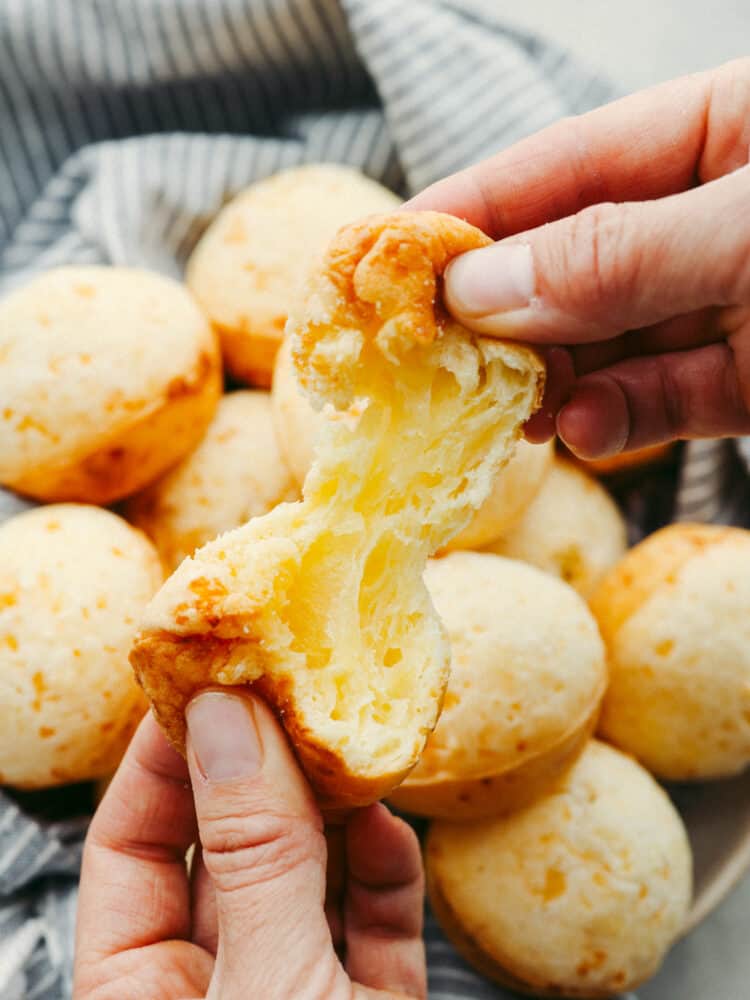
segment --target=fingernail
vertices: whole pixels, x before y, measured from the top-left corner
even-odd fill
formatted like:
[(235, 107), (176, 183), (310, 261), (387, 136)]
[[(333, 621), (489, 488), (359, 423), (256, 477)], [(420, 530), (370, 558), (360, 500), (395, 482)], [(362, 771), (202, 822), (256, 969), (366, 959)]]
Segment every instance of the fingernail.
[(209, 781), (223, 781), (236, 778), (253, 776), (260, 770), (262, 763), (262, 749), (251, 703), (237, 696), (216, 691), (210, 691), (199, 695), (189, 703), (186, 713), (186, 718), (190, 745), (201, 774)]
[(450, 306), (453, 310), (471, 317), (483, 317), (518, 309), (529, 305), (535, 290), (535, 278), (532, 251), (528, 245), (498, 243), (484, 248), (468, 252), (454, 259), (446, 270), (445, 279), (446, 295)]

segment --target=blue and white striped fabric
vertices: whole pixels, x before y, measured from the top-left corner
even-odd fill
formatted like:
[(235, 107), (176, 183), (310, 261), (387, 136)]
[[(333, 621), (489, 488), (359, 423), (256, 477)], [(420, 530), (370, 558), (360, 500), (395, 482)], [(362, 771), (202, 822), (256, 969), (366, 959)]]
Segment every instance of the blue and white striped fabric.
[[(222, 204), (246, 185), (289, 165), (326, 160), (351, 164), (406, 195), (566, 115), (583, 111), (610, 98), (610, 86), (553, 46), (512, 28), (500, 15), (495, 0), (215, 0), (0, 0), (0, 292), (53, 265), (102, 262), (144, 266), (178, 276), (196, 239)], [(51, 1000), (69, 996), (75, 887), (85, 820), (46, 825), (24, 814), (9, 797), (0, 794), (0, 999)], [(747, 481), (732, 443), (702, 442), (686, 447), (674, 514), (683, 519), (737, 521), (749, 509)], [(458, 959), (429, 916), (426, 929), (431, 996), (439, 1000), (496, 1000), (507, 995), (482, 980)], [(642, 498), (627, 499), (635, 537), (650, 526)], [(0, 491), (0, 521), (26, 504)]]

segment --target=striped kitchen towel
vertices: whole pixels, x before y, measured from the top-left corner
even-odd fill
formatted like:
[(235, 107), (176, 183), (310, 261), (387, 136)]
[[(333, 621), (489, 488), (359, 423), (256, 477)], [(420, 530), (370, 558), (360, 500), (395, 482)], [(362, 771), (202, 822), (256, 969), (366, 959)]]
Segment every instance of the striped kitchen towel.
[[(287, 166), (320, 160), (348, 163), (406, 195), (562, 117), (589, 109), (613, 96), (609, 85), (553, 45), (513, 28), (495, 0), (153, 0), (0, 0), (0, 291), (9, 289), (39, 270), (62, 264), (135, 264), (178, 276), (196, 239), (222, 204), (249, 183)], [(76, 881), (85, 821), (43, 822), (0, 793), (0, 999), (51, 1000), (69, 996)], [(635, 538), (672, 516), (729, 522), (747, 518), (749, 450), (724, 441), (688, 444), (676, 479), (676, 500), (654, 505), (647, 490), (622, 495)], [(426, 929), (431, 995), (440, 1000), (495, 1000), (508, 995), (482, 980), (456, 956), (429, 915)], [(27, 503), (0, 491), (0, 521)]]

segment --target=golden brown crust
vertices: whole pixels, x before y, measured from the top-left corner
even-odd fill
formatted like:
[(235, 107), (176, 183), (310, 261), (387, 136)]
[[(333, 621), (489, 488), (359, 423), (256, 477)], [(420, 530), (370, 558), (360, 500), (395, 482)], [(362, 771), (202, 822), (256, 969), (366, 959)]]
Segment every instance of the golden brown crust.
[(262, 329), (253, 329), (248, 323), (239, 328), (226, 325), (214, 320), (211, 325), (220, 339), (224, 364), (229, 373), (236, 379), (245, 383), (263, 388), (270, 388), (276, 356), (283, 339), (283, 323), (272, 333)]
[[(129, 495), (159, 475), (197, 444), (211, 420), (221, 394), (221, 369), (218, 350), (201, 352), (193, 372), (172, 381), (166, 388), (161, 398), (153, 403), (131, 423), (118, 429), (105, 444), (99, 445), (95, 451), (66, 461), (61, 469), (47, 463), (18, 478), (12, 486), (19, 492), (46, 502), (75, 501), (105, 505)], [(160, 444), (165, 440), (171, 443), (167, 452)]]
[(575, 459), (584, 468), (595, 475), (610, 476), (621, 473), (634, 471), (660, 462), (668, 456), (674, 447), (673, 443), (669, 442), (649, 446), (631, 451), (622, 452), (608, 457), (587, 460)]
[(577, 759), (596, 729), (605, 687), (604, 682), (592, 709), (582, 721), (553, 746), (503, 772), (470, 778), (443, 778), (436, 780), (421, 780), (409, 779), (390, 793), (389, 800), (396, 808), (422, 816), (447, 819), (456, 822), (468, 822), (507, 815), (530, 804), (545, 793)]
[(459, 953), (469, 964), (487, 978), (507, 988), (521, 993), (550, 996), (561, 995), (553, 993), (540, 993), (539, 988), (535, 988), (512, 975), (510, 971), (483, 948), (481, 942), (464, 928), (458, 915), (450, 904), (443, 888), (437, 866), (431, 862), (434, 850), (428, 834), (425, 869), (427, 894), (431, 908), (441, 928)]
[(0, 707), (0, 782), (18, 788), (46, 788), (63, 783), (87, 781), (115, 770), (138, 722), (149, 706), (128, 669), (127, 656), (136, 620), (165, 578), (157, 553), (145, 536), (112, 513), (90, 505), (43, 505), (6, 520), (0, 527), (0, 649), (4, 683)]
[(694, 781), (732, 777), (750, 764), (750, 704), (747, 609), (750, 590), (747, 572), (750, 532), (741, 528), (707, 524), (676, 523), (655, 533), (629, 551), (604, 579), (589, 601), (608, 648), (612, 680), (604, 702), (599, 731), (610, 742), (636, 757), (651, 773), (666, 781)]
[(333, 317), (333, 323), (343, 325), (348, 318), (358, 320), (364, 328), (376, 316), (381, 321), (396, 318), (404, 332), (417, 341), (430, 341), (435, 338), (442, 308), (440, 303), (436, 314), (438, 280), (452, 258), (468, 251), (489, 245), (491, 241), (484, 233), (459, 219), (432, 212), (415, 213), (401, 212), (383, 216), (374, 216), (342, 230), (331, 243), (322, 273), (338, 290), (340, 314)]
[(354, 168), (328, 163), (314, 163), (285, 169), (252, 184), (232, 198), (221, 210), (198, 241), (186, 265), (185, 282), (220, 336), (225, 367), (236, 379), (267, 388), (270, 384), (275, 354), (283, 338), (289, 307), (299, 297), (299, 289), (310, 262), (318, 257), (339, 227), (373, 212), (383, 212), (398, 207), (398, 197)]
[[(336, 360), (314, 351), (322, 329), (332, 326), (344, 330), (357, 330), (380, 341), (382, 350), (389, 350), (392, 343), (404, 352), (410, 343), (432, 343), (448, 320), (441, 298), (441, 278), (449, 262), (457, 255), (489, 245), (491, 241), (484, 233), (460, 219), (435, 212), (401, 212), (373, 216), (341, 230), (331, 244), (315, 281), (315, 301), (307, 308), (304, 322), (293, 315), (290, 321), (297, 335), (293, 352), (303, 386), (314, 390), (316, 377), (337, 383)], [(535, 408), (541, 403), (544, 385), (545, 365), (537, 351), (514, 343), (508, 346), (509, 355), (522, 358), (525, 365), (533, 365), (538, 375)]]
[[(508, 956), (493, 955), (478, 936), (474, 936), (466, 930), (459, 916), (449, 902), (441, 882), (439, 857), (428, 834), (425, 864), (427, 893), (431, 907), (442, 929), (461, 956), (474, 968), (486, 977), (502, 986), (515, 992), (540, 998), (555, 998), (566, 997), (584, 1000), (610, 1000), (618, 992), (616, 987), (604, 991), (591, 988), (576, 989), (568, 985), (558, 985), (539, 977), (533, 981), (520, 979), (513, 971)], [(648, 977), (627, 984), (631, 990), (640, 986)]]
[(494, 980), (534, 996), (611, 997), (635, 988), (655, 973), (679, 932), (690, 902), (692, 864), (686, 831), (666, 794), (641, 767), (621, 753), (593, 739), (575, 765), (545, 798), (509, 817), (465, 827), (440, 820), (430, 827), (425, 852), (428, 893), (439, 923), (466, 959)]
[(623, 625), (651, 596), (660, 586), (674, 582), (682, 566), (706, 547), (722, 542), (733, 533), (743, 534), (742, 529), (713, 525), (679, 523), (667, 527), (653, 534), (629, 551), (601, 582), (590, 599), (589, 603), (606, 643), (611, 644), (613, 638)]
[[(190, 700), (206, 687), (216, 685), (216, 673), (227, 663), (237, 643), (231, 639), (222, 639), (208, 634), (180, 636), (164, 632), (151, 631), (139, 634), (130, 657), (137, 678), (147, 694), (157, 721), (172, 745), (184, 756), (186, 735), (185, 710)], [(406, 772), (381, 774), (375, 779), (353, 774), (338, 755), (322, 743), (318, 737), (304, 722), (296, 708), (290, 681), (272, 680), (265, 675), (244, 686), (263, 698), (283, 725), (302, 767), (315, 790), (320, 809), (335, 813), (379, 800), (406, 776)], [(212, 613), (207, 610), (206, 615), (210, 620)]]

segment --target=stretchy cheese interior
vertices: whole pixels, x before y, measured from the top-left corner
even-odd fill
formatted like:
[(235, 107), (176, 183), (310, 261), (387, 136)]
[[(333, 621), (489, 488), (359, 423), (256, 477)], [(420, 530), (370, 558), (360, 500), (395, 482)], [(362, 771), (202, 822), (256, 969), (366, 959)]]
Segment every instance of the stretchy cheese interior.
[(300, 380), (316, 406), (332, 405), (338, 418), (324, 422), (315, 462), (305, 482), (303, 501), (285, 504), (206, 545), (180, 566), (149, 606), (131, 661), (166, 733), (179, 748), (184, 745), (184, 707), (196, 691), (208, 685), (251, 685), (275, 707), (323, 807), (339, 808), (363, 804), (386, 795), (413, 767), (438, 716), (448, 674), (449, 650), (422, 580), (426, 558), (459, 531), (486, 497), (499, 467), (510, 458), (522, 425), (539, 403), (544, 367), (530, 350), (472, 336), (448, 317), (440, 303), (440, 277), (451, 257), (489, 242), (477, 229), (435, 212), (372, 217), (341, 231), (309, 281), (304, 302), (287, 327)]

